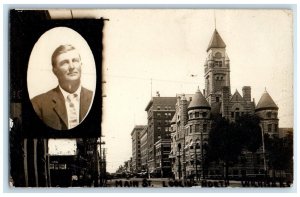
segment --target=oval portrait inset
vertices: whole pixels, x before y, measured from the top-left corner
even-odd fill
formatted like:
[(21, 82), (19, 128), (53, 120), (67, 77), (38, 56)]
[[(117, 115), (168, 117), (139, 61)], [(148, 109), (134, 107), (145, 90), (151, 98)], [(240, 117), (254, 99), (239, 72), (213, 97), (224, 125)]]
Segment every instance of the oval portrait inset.
[(57, 27), (47, 31), (38, 39), (33, 48), (30, 56), (27, 74), (27, 84), (29, 96), (34, 110), (39, 118), (48, 126), (57, 130), (67, 130), (72, 129), (79, 125), (86, 117), (92, 105), (96, 86), (96, 72), (95, 61), (91, 50), (84, 38), (78, 32), (66, 27)]

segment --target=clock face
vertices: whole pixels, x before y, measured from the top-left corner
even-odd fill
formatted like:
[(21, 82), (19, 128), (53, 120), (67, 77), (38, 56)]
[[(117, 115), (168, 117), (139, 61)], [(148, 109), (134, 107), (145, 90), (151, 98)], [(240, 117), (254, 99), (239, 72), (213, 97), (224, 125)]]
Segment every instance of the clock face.
[(222, 58), (222, 54), (219, 52), (218, 51), (215, 55), (215, 57), (219, 59)]

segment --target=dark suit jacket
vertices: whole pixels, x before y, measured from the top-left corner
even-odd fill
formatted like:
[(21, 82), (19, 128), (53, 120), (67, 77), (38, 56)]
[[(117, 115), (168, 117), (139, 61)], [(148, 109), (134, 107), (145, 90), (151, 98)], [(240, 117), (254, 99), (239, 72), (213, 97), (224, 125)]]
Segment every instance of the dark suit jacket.
[[(58, 86), (57, 87), (47, 92), (42, 94), (35, 97), (31, 100), (33, 107), (35, 111), (41, 120), (48, 126), (54, 129), (59, 130), (68, 130), (68, 125), (67, 112), (63, 95), (60, 90)], [(87, 114), (91, 104), (93, 96), (93, 92), (83, 87), (82, 87), (80, 95), (80, 105), (79, 124)]]

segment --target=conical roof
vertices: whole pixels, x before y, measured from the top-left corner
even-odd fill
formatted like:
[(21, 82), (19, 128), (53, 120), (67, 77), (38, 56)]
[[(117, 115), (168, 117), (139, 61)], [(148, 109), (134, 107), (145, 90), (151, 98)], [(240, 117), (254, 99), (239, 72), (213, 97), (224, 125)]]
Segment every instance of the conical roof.
[(272, 108), (270, 109), (278, 109), (278, 107), (275, 103), (272, 98), (266, 90), (262, 95), (256, 107), (256, 110), (268, 109)]
[(227, 53), (225, 53), (225, 60), (230, 61), (230, 60)]
[(192, 99), (192, 100), (189, 105), (188, 108), (188, 110), (198, 108), (211, 108), (207, 101), (200, 91), (198, 86), (198, 88)]
[(177, 123), (176, 122), (176, 118), (177, 114), (175, 113), (170, 123), (173, 124)]
[(209, 49), (214, 48), (225, 48), (226, 46), (226, 45), (219, 34), (216, 29), (215, 29), (212, 37), (208, 46), (207, 51), (208, 53)]

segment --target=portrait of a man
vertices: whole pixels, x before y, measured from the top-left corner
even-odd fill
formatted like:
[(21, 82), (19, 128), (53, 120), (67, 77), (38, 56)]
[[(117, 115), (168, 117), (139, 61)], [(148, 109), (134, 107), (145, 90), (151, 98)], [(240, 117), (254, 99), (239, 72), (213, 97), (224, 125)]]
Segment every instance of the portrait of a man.
[(31, 99), (32, 104), (35, 111), (39, 118), (48, 126), (57, 130), (67, 130), (76, 127), (84, 118), (87, 114), (93, 99), (93, 92), (90, 90), (82, 86), (81, 79), (81, 70), (83, 66), (79, 52), (75, 47), (69, 44), (65, 44), (57, 47), (54, 51), (51, 58), (52, 71), (57, 78), (59, 84), (55, 88), (50, 90)]

